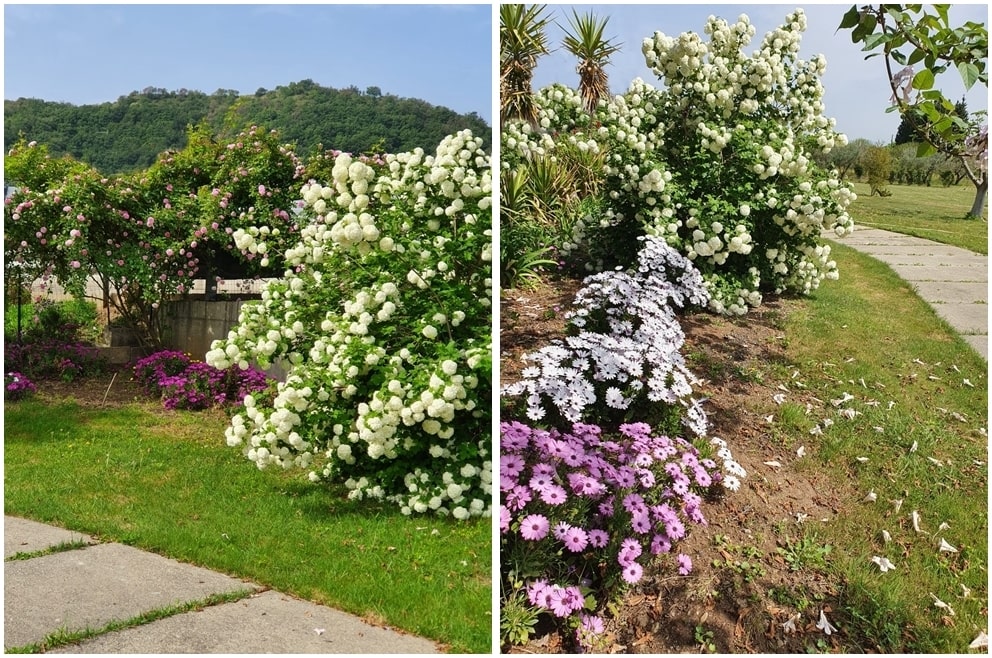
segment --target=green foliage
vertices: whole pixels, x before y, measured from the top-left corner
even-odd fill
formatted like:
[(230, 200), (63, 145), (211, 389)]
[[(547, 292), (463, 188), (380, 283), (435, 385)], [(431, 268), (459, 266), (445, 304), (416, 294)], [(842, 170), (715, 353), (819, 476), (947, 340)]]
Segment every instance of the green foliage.
[(826, 559), (832, 549), (829, 544), (820, 544), (815, 534), (809, 533), (795, 541), (787, 535), (777, 550), (792, 571), (798, 571), (808, 568), (823, 568), (826, 563)]
[(537, 111), (533, 101), (531, 82), (538, 58), (548, 52), (546, 28), (551, 19), (544, 15), (546, 5), (500, 4), (500, 123), (504, 124), (511, 119), (519, 119), (534, 125), (537, 118)]
[(869, 147), (861, 157), (861, 163), (873, 195), (887, 196), (888, 194), (885, 188), (890, 178), (892, 167), (892, 156), (889, 150), (883, 147)]
[(432, 147), (446, 135), (468, 128), (484, 138), (484, 147), (489, 147), (489, 127), (477, 114), (460, 115), (451, 110), (422, 101), (382, 93), (378, 87), (370, 87), (364, 94), (355, 90), (329, 88), (304, 80), (268, 91), (261, 89), (251, 96), (240, 96), (234, 90), (220, 90), (209, 95), (199, 91), (147, 88), (106, 103), (82, 106), (24, 98), (5, 102), (4, 147), (7, 151), (21, 138), (47, 144), (54, 155), (68, 155), (105, 173), (135, 172), (151, 166), (162, 151), (183, 148), (187, 143), (187, 126), (204, 124), (223, 139), (234, 137), (243, 125), (260, 124), (279, 129), (286, 141), (294, 142), (299, 153), (315, 152), (320, 144), (355, 153), (364, 152), (382, 139), (386, 151), (393, 152)]
[(503, 646), (525, 645), (533, 633), (541, 612), (529, 603), (522, 585), (516, 589), (512, 595), (505, 595), (501, 597), (500, 610), (500, 641)]

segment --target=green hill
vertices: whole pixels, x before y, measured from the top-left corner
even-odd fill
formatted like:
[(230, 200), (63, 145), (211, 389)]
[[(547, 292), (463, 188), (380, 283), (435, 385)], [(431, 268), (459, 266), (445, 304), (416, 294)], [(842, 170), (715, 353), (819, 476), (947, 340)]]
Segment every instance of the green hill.
[(338, 89), (323, 87), (308, 79), (271, 90), (260, 89), (251, 95), (240, 96), (237, 91), (220, 89), (209, 95), (199, 91), (148, 88), (122, 96), (113, 102), (83, 106), (26, 98), (5, 101), (4, 147), (7, 151), (20, 136), (46, 144), (54, 155), (67, 154), (106, 173), (123, 173), (146, 168), (165, 150), (184, 147), (188, 125), (206, 122), (217, 135), (228, 136), (251, 124), (279, 130), (282, 142), (295, 143), (297, 152), (306, 156), (319, 146), (357, 153), (374, 149), (386, 152), (403, 152), (419, 146), (430, 152), (444, 136), (466, 128), (483, 137), (489, 148), (491, 128), (477, 113), (463, 115), (418, 99), (403, 98), (383, 93), (376, 87)]

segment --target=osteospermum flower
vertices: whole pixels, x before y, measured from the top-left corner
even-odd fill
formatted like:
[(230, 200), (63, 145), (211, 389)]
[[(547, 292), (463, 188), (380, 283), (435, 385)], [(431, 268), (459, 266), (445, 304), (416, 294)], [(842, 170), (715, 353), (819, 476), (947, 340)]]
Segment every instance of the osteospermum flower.
[(537, 541), (547, 536), (550, 528), (550, 524), (547, 518), (538, 514), (531, 514), (521, 520), (520, 533), (523, 538), (530, 541)]
[(564, 533), (562, 540), (566, 548), (570, 551), (576, 553), (580, 552), (585, 549), (589, 542), (588, 535), (583, 529), (576, 527), (572, 527)]
[(679, 554), (677, 557), (678, 567), (678, 571), (680, 575), (688, 575), (692, 570), (693, 566), (691, 558), (687, 555), (683, 554)]
[(628, 583), (633, 584), (639, 581), (643, 574), (643, 568), (636, 561), (624, 566), (622, 573), (622, 579)]

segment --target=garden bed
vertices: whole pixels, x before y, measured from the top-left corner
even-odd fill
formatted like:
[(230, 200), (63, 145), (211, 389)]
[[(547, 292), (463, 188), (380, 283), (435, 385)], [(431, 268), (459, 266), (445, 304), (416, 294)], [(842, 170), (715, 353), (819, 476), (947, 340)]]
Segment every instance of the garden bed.
[[(612, 653), (675, 653), (700, 650), (705, 642), (719, 652), (802, 652), (811, 646), (829, 650), (833, 643), (810, 622), (807, 628), (786, 636), (781, 626), (788, 618), (782, 599), (801, 595), (830, 611), (830, 601), (838, 594), (827, 576), (815, 570), (791, 571), (775, 539), (790, 531), (797, 541), (802, 531), (837, 516), (840, 497), (828, 480), (811, 469), (781, 477), (764, 461), (788, 462), (792, 457), (770, 436), (764, 416), (768, 414), (776, 384), (765, 383), (763, 373), (788, 371), (790, 365), (783, 349), (781, 322), (797, 302), (774, 298), (738, 321), (708, 314), (691, 314), (680, 318), (687, 337), (684, 353), (691, 370), (706, 381), (696, 388), (696, 395), (706, 397), (712, 435), (725, 439), (748, 474), (739, 490), (706, 504), (707, 527), (694, 527), (679, 549), (693, 558), (694, 569), (689, 576), (677, 576), (671, 565), (657, 562), (625, 597), (607, 624), (604, 651)], [(521, 356), (563, 335), (566, 311), (581, 281), (557, 278), (530, 290), (502, 290), (501, 307), (501, 384), (514, 382), (524, 366)], [(539, 625), (539, 634), (528, 645), (513, 648), (514, 653), (550, 653), (574, 651), (571, 639)], [(806, 515), (801, 529), (796, 515)]]

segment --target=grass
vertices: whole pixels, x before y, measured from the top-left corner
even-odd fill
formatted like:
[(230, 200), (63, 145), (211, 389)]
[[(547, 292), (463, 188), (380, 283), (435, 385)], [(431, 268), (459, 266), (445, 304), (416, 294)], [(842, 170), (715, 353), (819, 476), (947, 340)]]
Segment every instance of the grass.
[(869, 185), (862, 183), (854, 183), (858, 199), (848, 210), (856, 225), (883, 229), (960, 247), (984, 255), (988, 255), (988, 237), (987, 210), (984, 220), (964, 219), (973, 202), (975, 191), (971, 184), (950, 187), (936, 186), (931, 187), (902, 185), (892, 185), (887, 188), (892, 194), (888, 197), (870, 196)]
[[(788, 353), (803, 376), (810, 395), (825, 402), (815, 413), (833, 417), (837, 422), (814, 440), (807, 432), (803, 438), (820, 443), (808, 453), (851, 494), (837, 518), (820, 528), (819, 539), (834, 546), (827, 567), (840, 582), (847, 634), (858, 644), (848, 649), (930, 653), (963, 652), (979, 630), (987, 630), (987, 560), (988, 516), (987, 477), (988, 365), (886, 265), (839, 245), (834, 252), (841, 274), (840, 281), (828, 281), (788, 319)], [(847, 393), (855, 398), (843, 406), (860, 412), (852, 421), (839, 417), (829, 401)], [(883, 573), (870, 560), (875, 556), (888, 557), (897, 570)], [(938, 553), (939, 537), (957, 547), (959, 553)], [(954, 607), (954, 617), (934, 605), (932, 595)], [(919, 512), (922, 532), (915, 531), (910, 514)], [(873, 489), (878, 501), (866, 504), (862, 498)], [(889, 531), (893, 541), (885, 544), (881, 530)], [(903, 500), (899, 513), (890, 502)], [(963, 585), (972, 591), (964, 598)]]
[(224, 446), (225, 417), (219, 412), (166, 412), (154, 404), (136, 404), (116, 409), (86, 408), (71, 400), (49, 402), (33, 399), (5, 405), (5, 513), (73, 529), (106, 541), (117, 541), (255, 582), (441, 642), (454, 652), (489, 652), (491, 648), (491, 523), (461, 522), (430, 517), (404, 517), (392, 507), (347, 500), (342, 492), (308, 484), (299, 472), (258, 471), (235, 449)]
[(215, 605), (234, 602), (249, 597), (253, 593), (253, 589), (245, 589), (237, 592), (211, 595), (201, 600), (181, 603), (149, 611), (125, 620), (112, 621), (99, 628), (88, 628), (80, 630), (68, 630), (63, 628), (48, 635), (42, 641), (18, 647), (6, 648), (4, 653), (42, 653), (71, 644), (75, 644), (108, 633), (136, 627), (179, 614), (198, 610)]

